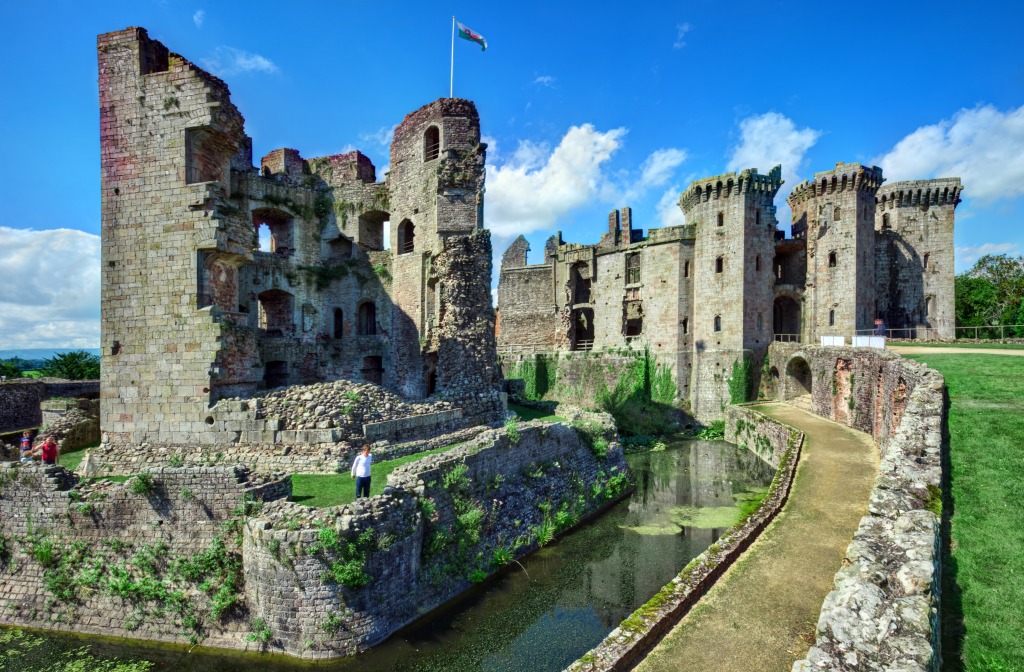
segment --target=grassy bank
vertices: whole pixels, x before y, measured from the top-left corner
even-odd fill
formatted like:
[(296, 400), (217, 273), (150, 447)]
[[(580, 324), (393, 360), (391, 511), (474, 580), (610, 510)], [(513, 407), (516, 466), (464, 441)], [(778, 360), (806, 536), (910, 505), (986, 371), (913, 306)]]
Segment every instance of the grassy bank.
[[(292, 501), (314, 507), (327, 507), (350, 503), (355, 499), (355, 482), (350, 473), (340, 474), (296, 474), (292, 476)], [(370, 497), (382, 494), (387, 484), (387, 476), (400, 466), (427, 456), (448, 451), (462, 444), (454, 444), (440, 448), (386, 461), (376, 462), (371, 465), (371, 478)]]
[[(943, 589), (943, 622), (951, 640), (945, 645), (946, 669), (974, 672), (1024, 672), (1024, 486), (1024, 358), (978, 354), (907, 355), (908, 359), (924, 362), (945, 376), (951, 402), (949, 414), (950, 448), (951, 556), (944, 559), (948, 579)], [(953, 648), (962, 632), (962, 667)]]
[(565, 418), (546, 411), (520, 406), (516, 404), (509, 403), (508, 408), (516, 413), (522, 419), (526, 421), (537, 420), (555, 422), (566, 422)]

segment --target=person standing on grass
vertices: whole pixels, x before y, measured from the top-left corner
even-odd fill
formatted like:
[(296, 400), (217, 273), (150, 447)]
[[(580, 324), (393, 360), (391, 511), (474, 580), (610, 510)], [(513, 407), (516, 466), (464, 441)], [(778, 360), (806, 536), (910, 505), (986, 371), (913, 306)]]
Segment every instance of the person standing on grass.
[(356, 457), (351, 470), (351, 474), (356, 483), (356, 500), (361, 496), (370, 497), (371, 472), (372, 456), (370, 452), (370, 445), (364, 443), (360, 454)]
[(55, 465), (59, 459), (59, 448), (54, 436), (52, 435), (47, 435), (40, 449), (41, 460), (44, 464)]

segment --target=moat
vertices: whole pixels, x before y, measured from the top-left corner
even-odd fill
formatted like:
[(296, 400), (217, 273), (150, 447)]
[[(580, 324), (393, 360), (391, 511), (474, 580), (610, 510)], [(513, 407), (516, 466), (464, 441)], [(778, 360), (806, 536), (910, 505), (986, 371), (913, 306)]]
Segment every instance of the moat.
[[(619, 622), (653, 595), (738, 519), (742, 502), (765, 491), (774, 471), (754, 454), (723, 442), (675, 441), (664, 451), (627, 456), (637, 480), (637, 490), (597, 519), (542, 550), (439, 611), (401, 631), (369, 653), (316, 667), (341, 670), (561, 670), (603, 639)], [(212, 671), (302, 669), (310, 667), (284, 658), (167, 647), (147, 647), (45, 634), (45, 643), (23, 659), (7, 662), (9, 670), (42, 670), (67, 652), (87, 644), (95, 656), (152, 661), (155, 669)]]

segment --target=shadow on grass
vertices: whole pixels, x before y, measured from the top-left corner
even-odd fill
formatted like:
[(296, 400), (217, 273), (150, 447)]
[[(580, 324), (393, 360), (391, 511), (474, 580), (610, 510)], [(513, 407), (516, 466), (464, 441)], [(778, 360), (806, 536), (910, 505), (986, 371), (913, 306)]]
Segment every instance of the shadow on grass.
[(944, 401), (943, 406), (941, 460), (942, 477), (941, 562), (942, 567), (940, 608), (942, 667), (943, 672), (963, 672), (964, 668), (962, 653), (965, 630), (962, 603), (962, 592), (957, 580), (958, 566), (951, 547), (951, 521), (955, 511), (955, 505), (952, 486), (954, 478), (950, 453), (950, 434), (948, 421), (950, 405), (949, 391), (944, 387), (943, 392)]

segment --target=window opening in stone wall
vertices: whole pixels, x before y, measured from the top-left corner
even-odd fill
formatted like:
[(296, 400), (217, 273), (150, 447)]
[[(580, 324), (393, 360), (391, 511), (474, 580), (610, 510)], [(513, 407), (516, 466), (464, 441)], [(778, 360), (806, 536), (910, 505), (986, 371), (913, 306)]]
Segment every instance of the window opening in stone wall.
[(591, 303), (591, 289), (592, 285), (591, 276), (591, 269), (589, 264), (585, 262), (576, 262), (570, 269), (570, 278), (572, 298), (573, 304), (587, 304)]
[(438, 356), (436, 352), (430, 353), (424, 356), (424, 367), (426, 396), (432, 396), (437, 390), (437, 372)]
[(761, 258), (759, 254), (755, 256), (755, 272), (760, 272), (761, 268)]
[(633, 287), (631, 288), (626, 288), (625, 293), (625, 301), (637, 301), (641, 300), (641, 292), (639, 287)]
[(755, 224), (759, 226), (761, 223), (761, 214), (760, 209), (756, 209), (758, 210), (755, 210)]
[(225, 162), (230, 156), (224, 143), (218, 140), (218, 135), (209, 128), (185, 128), (185, 184), (219, 181), (225, 178)]
[(684, 335), (688, 334), (688, 318), (684, 318), (681, 323), (682, 328), (682, 332)]
[(341, 308), (335, 308), (333, 311), (333, 337), (340, 340), (343, 336), (344, 329), (343, 312)]
[(724, 213), (720, 211), (717, 215), (717, 226), (721, 227), (724, 226)]
[(374, 384), (381, 385), (383, 381), (383, 375), (384, 371), (383, 364), (383, 358), (380, 356), (368, 356), (363, 358), (361, 372), (365, 380)]
[(412, 253), (415, 248), (415, 226), (410, 220), (406, 219), (399, 224), (397, 232), (398, 239), (397, 243), (397, 254), (403, 254)]
[(258, 327), (264, 331), (267, 337), (280, 337), (290, 335), (294, 327), (293, 304), (293, 296), (287, 292), (279, 289), (271, 289), (258, 294)]
[(390, 219), (389, 213), (381, 211), (369, 211), (361, 214), (358, 219), (358, 230), (356, 243), (366, 250), (378, 251), (387, 249), (385, 231)]
[(724, 260), (721, 256), (716, 258), (715, 267), (715, 273), (722, 273), (724, 269)]
[(424, 161), (430, 161), (439, 158), (440, 138), (440, 134), (439, 129), (435, 126), (430, 126), (426, 131), (424, 135)]
[(255, 230), (258, 251), (275, 253), (282, 256), (289, 256), (294, 252), (293, 237), (294, 233), (293, 218), (285, 212), (272, 208), (260, 208), (252, 211), (252, 220)]
[(631, 254), (626, 256), (626, 284), (639, 284), (641, 281), (641, 259), (639, 254)]
[(925, 253), (923, 257), (923, 266), (924, 270), (928, 270), (929, 268), (930, 255), (929, 253)]
[(339, 236), (338, 238), (328, 241), (328, 261), (345, 261), (352, 258), (353, 245), (351, 240), (343, 236)]
[(362, 303), (358, 306), (357, 319), (357, 334), (363, 336), (371, 336), (377, 334), (376, 307), (373, 302), (367, 301)]
[(113, 356), (118, 356), (121, 352), (121, 343), (115, 340), (112, 344), (110, 354)]
[(288, 385), (288, 361), (268, 361), (265, 366), (264, 384), (267, 390)]
[(197, 308), (201, 308), (211, 306), (213, 302), (212, 294), (210, 288), (209, 275), (206, 268), (206, 265), (211, 252), (207, 250), (197, 250)]
[(715, 332), (721, 332), (721, 316), (714, 316), (713, 328)]
[(840, 207), (836, 206), (834, 209), (833, 217), (834, 221), (840, 221)]
[(588, 351), (593, 349), (595, 335), (594, 318), (594, 313), (592, 309), (588, 308), (573, 311), (573, 325), (571, 342), (573, 351)]
[(684, 265), (684, 270), (683, 274), (684, 278), (689, 278), (690, 276), (690, 262), (685, 260)]
[(932, 314), (933, 306), (934, 300), (933, 302), (933, 297), (929, 296), (930, 297), (926, 297), (925, 306), (925, 316), (929, 318)]
[(834, 309), (830, 309), (828, 322), (829, 326), (834, 326), (835, 322), (835, 313)]
[(757, 323), (756, 328), (759, 333), (763, 330), (763, 318), (762, 313), (758, 313), (757, 318)]
[(830, 251), (828, 257), (828, 267), (833, 268), (837, 266), (837, 255), (835, 251)]

